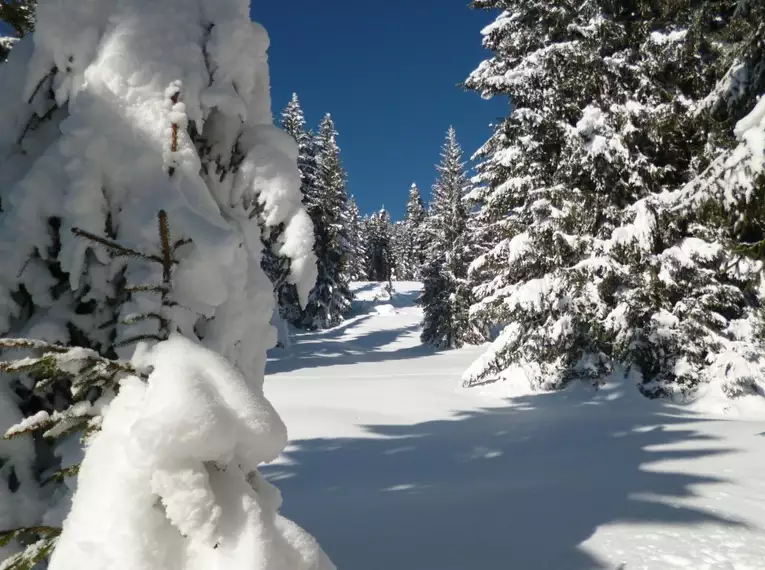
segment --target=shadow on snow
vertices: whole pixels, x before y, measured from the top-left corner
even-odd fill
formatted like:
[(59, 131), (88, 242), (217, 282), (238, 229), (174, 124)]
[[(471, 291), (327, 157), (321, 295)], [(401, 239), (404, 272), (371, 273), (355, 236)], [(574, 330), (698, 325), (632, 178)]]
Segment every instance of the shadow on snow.
[[(694, 486), (718, 484), (722, 479), (650, 468), (657, 461), (685, 460), (733, 452), (714, 447), (715, 439), (692, 429), (702, 419), (669, 415), (662, 403), (608, 401), (607, 393), (584, 401), (565, 393), (514, 399), (506, 408), (459, 413), (453, 419), (403, 426), (366, 426), (371, 438), (297, 440), (286, 454), (287, 464), (267, 467), (264, 471), (285, 492), (284, 514), (312, 532), (339, 568), (374, 570), (546, 570), (550, 569), (583, 570), (615, 568), (580, 547), (601, 526), (622, 520), (640, 524), (692, 525), (711, 522), (744, 527), (742, 523), (678, 504), (677, 500), (694, 496)], [(701, 449), (672, 449), (670, 445), (690, 442)]]
[[(373, 308), (382, 305), (390, 305), (396, 308), (407, 308), (413, 305), (420, 293), (419, 291), (394, 292), (392, 299), (370, 300), (355, 300), (351, 312), (346, 320), (336, 327), (318, 332), (293, 331), (294, 345), (285, 349), (276, 349), (270, 352), (266, 371), (268, 375), (288, 372), (301, 369), (384, 361), (403, 360), (431, 355), (439, 351), (433, 347), (420, 344), (418, 339), (416, 345), (393, 350), (380, 350), (406, 336), (419, 335), (420, 323), (391, 329), (373, 330), (356, 336), (352, 335), (353, 329), (362, 325), (374, 317)], [(367, 289), (380, 288), (378, 283), (362, 286), (357, 292)]]

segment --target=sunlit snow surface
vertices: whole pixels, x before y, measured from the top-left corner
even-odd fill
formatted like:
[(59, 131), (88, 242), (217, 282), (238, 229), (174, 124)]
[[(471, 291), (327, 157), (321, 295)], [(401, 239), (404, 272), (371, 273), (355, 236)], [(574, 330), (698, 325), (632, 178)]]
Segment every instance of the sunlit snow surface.
[(378, 284), (356, 284), (355, 314), (338, 329), (298, 335), (292, 349), (272, 352), (265, 391), (287, 425), (291, 444), (278, 463), (265, 470), (285, 494), (284, 513), (314, 535), (338, 568), (372, 570), (673, 570), (762, 570), (765, 566), (765, 415), (719, 408), (716, 416), (641, 398), (633, 385), (612, 385), (595, 395), (580, 389), (557, 394), (512, 396), (513, 381), (468, 389), (460, 388), (461, 373), (484, 350), (478, 346), (438, 354), (419, 344), (418, 284), (397, 283), (391, 300)]

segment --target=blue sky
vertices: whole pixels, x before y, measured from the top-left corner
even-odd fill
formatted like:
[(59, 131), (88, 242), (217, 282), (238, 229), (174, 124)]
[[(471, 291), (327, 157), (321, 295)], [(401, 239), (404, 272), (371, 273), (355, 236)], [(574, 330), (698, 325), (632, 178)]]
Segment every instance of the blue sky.
[(435, 166), (448, 126), (453, 125), (468, 158), (491, 134), (489, 125), (506, 113), (507, 100), (484, 101), (476, 93), (465, 92), (457, 86), (485, 57), (479, 31), (491, 21), (491, 15), (468, 9), (468, 0), (296, 0), (253, 0), (252, 17), (267, 28), (271, 37), (270, 59), (274, 113), (278, 116), (294, 91), (298, 93), (309, 123), (313, 126), (329, 111), (337, 123), (344, 164), (349, 175), (349, 191), (356, 196), (362, 212), (368, 213), (384, 205), (396, 219), (402, 217), (409, 188), (414, 180), (426, 196), (435, 178)]

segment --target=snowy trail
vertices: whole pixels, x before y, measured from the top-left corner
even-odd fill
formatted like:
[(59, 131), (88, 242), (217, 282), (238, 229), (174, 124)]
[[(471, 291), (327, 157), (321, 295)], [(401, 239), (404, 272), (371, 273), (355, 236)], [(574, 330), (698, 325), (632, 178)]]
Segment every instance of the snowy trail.
[(314, 534), (341, 570), (584, 570), (588, 569), (657, 570), (765, 570), (765, 421), (740, 421), (700, 416), (665, 404), (643, 400), (630, 386), (605, 389), (596, 398), (576, 392), (509, 399), (501, 397), (499, 385), (467, 390), (459, 388), (459, 375), (482, 349), (474, 348), (437, 354), (418, 344), (420, 310), (414, 306), (417, 284), (397, 284), (394, 299), (374, 301), (378, 285), (359, 284), (357, 316), (334, 330), (302, 335), (292, 348), (272, 355), (265, 391), (288, 425), (292, 443), (280, 461), (265, 471), (285, 493), (284, 513)]

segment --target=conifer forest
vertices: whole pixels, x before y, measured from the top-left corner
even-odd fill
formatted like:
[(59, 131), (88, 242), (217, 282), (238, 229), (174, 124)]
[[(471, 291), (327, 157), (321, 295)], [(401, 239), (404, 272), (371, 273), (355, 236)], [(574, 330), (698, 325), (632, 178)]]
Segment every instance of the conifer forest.
[[(392, 0), (389, 5), (234, 0), (0, 0), (0, 494), (0, 570), (765, 570), (765, 0), (471, 0)], [(499, 101), (502, 114), (489, 124), (450, 105), (450, 92), (417, 113), (451, 115), (434, 134), (443, 142), (425, 147), (421, 124), (401, 133), (400, 149), (381, 135), (402, 102), (375, 107), (369, 76), (385, 82), (458, 70), (454, 51), (470, 43), (480, 52), (452, 89), (477, 109)], [(346, 86), (321, 76), (322, 65), (333, 65), (337, 29), (357, 27), (371, 38), (369, 47), (348, 39), (348, 50), (387, 50), (393, 72), (372, 64), (343, 70)], [(422, 54), (394, 51), (407, 36), (388, 22), (423, 17)], [(380, 189), (369, 182), (407, 175), (420, 162), (406, 184)], [(317, 74), (286, 74), (297, 59)], [(354, 92), (359, 108), (342, 103), (338, 93)], [(258, 21), (259, 5), (268, 6), (269, 31)], [(316, 17), (344, 23), (329, 31)], [(377, 46), (376, 25), (391, 43)]]

